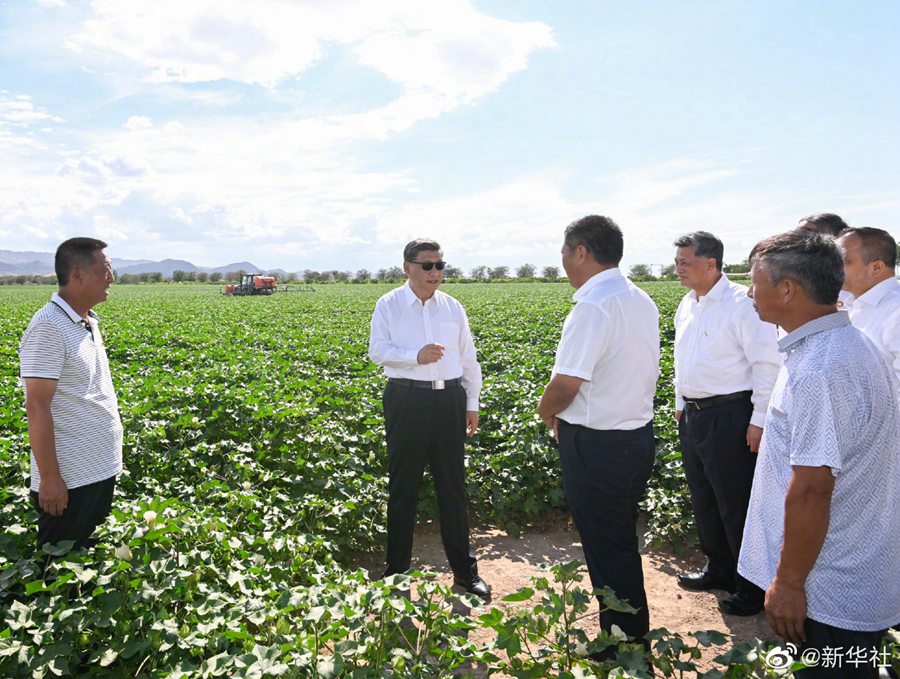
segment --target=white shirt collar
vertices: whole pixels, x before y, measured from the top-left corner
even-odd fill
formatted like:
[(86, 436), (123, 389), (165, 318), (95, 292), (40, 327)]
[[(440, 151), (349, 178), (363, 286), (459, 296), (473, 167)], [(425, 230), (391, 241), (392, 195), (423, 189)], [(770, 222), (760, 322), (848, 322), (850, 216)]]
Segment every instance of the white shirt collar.
[(600, 272), (592, 276), (573, 293), (572, 299), (577, 302), (589, 293), (596, 286), (605, 281), (623, 277), (618, 267), (614, 267)]
[[(729, 284), (729, 281), (726, 274), (722, 273), (718, 280), (710, 290), (702, 298), (708, 298), (713, 301), (719, 301), (722, 297)], [(693, 301), (699, 303), (701, 298), (697, 298), (696, 291), (692, 290), (689, 293)]]
[(873, 306), (877, 306), (885, 295), (895, 288), (900, 287), (900, 281), (893, 277), (880, 282), (852, 301), (854, 306), (865, 304)]
[(407, 306), (411, 306), (416, 303), (424, 305), (436, 300), (439, 291), (436, 289), (431, 298), (423, 302), (415, 293), (412, 289), (408, 279), (403, 288), (404, 301)]
[[(61, 308), (70, 318), (75, 323), (80, 323), (84, 322), (84, 318), (74, 311), (70, 305), (57, 293), (52, 293), (51, 301)], [(88, 316), (94, 319), (98, 319), (97, 314), (89, 309)]]

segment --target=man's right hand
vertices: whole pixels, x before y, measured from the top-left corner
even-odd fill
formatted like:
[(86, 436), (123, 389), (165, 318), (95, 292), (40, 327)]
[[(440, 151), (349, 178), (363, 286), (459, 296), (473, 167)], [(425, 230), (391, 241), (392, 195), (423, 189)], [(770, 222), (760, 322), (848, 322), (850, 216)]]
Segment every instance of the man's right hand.
[(422, 347), (418, 353), (417, 358), (417, 363), (423, 365), (433, 363), (439, 361), (443, 356), (445, 348), (442, 344), (432, 343)]
[(46, 479), (42, 477), (39, 489), (39, 505), (44, 511), (52, 516), (61, 516), (66, 509), (68, 502), (68, 490), (64, 480), (60, 477), (52, 477)]

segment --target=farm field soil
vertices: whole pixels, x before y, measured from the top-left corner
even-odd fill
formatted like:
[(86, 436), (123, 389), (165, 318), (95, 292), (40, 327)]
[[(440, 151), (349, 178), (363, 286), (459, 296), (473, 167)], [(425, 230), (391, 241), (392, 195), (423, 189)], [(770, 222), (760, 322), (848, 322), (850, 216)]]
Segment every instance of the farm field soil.
[[(764, 613), (749, 617), (723, 616), (717, 606), (718, 600), (726, 595), (722, 592), (695, 593), (684, 590), (677, 585), (675, 574), (701, 568), (704, 560), (702, 554), (694, 548), (682, 556), (666, 548), (648, 549), (643, 550), (645, 585), (649, 600), (651, 628), (664, 628), (683, 635), (700, 630), (716, 630), (733, 637), (733, 642), (775, 639)], [(529, 583), (532, 577), (543, 575), (542, 564), (584, 560), (579, 534), (565, 517), (557, 517), (534, 529), (525, 529), (519, 538), (495, 529), (473, 530), (472, 545), (478, 559), (480, 574), (493, 588), (491, 605), (502, 608), (520, 605), (503, 602), (503, 598)], [(437, 524), (429, 522), (416, 531), (412, 567), (441, 574), (440, 582), (452, 585), (452, 576), (447, 564)], [(375, 554), (358, 563), (377, 579), (384, 566)], [(710, 660), (729, 648), (712, 646), (697, 665), (704, 671), (716, 667)], [(593, 614), (580, 623), (591, 638), (600, 630), (597, 616)], [(469, 639), (480, 643), (489, 642), (493, 637), (492, 631), (481, 628), (473, 631)], [(590, 586), (586, 577), (583, 585)]]

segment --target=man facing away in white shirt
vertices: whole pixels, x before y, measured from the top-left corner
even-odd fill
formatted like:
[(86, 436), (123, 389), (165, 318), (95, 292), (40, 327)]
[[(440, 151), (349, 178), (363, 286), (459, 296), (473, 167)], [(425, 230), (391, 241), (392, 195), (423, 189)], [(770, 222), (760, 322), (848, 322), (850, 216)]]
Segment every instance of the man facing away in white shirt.
[(895, 384), (900, 402), (900, 282), (895, 277), (897, 254), (896, 240), (886, 231), (870, 227), (857, 227), (844, 230), (836, 241), (842, 252), (845, 279), (842, 288), (855, 296), (849, 308), (851, 322), (873, 342), (890, 366), (895, 377)]
[(571, 513), (580, 535), (591, 580), (594, 588), (611, 587), (619, 597), (628, 600), (638, 611), (634, 614), (604, 609), (599, 618), (602, 630), (612, 632), (614, 626), (648, 646), (649, 616), (636, 528), (638, 508), (654, 463), (653, 403), (659, 370), (659, 335), (658, 310), (649, 296), (623, 276), (618, 266), (623, 254), (623, 235), (614, 220), (591, 214), (566, 227), (561, 261), (574, 292), (575, 304), (565, 321), (550, 382), (546, 386), (538, 407), (540, 418), (552, 429), (558, 441), (564, 488)]
[(427, 463), (434, 479), (438, 503), (442, 539), (457, 585), (482, 598), (489, 598), (491, 588), (479, 577), (475, 557), (470, 548), (465, 481), (464, 439), (477, 431), (482, 376), (465, 311), (459, 301), (439, 291), (445, 265), (438, 242), (419, 238), (405, 245), (403, 267), (408, 283), (387, 293), (378, 300), (372, 317), (369, 351), (370, 360), (383, 367), (388, 380), (383, 399), (388, 457), (387, 576), (408, 570), (410, 566), (419, 489)]
[(722, 272), (723, 246), (719, 239), (703, 230), (676, 239), (676, 271), (683, 286), (689, 288), (675, 315), (675, 377), (676, 409), (682, 458), (701, 546), (709, 562), (700, 572), (678, 575), (680, 586), (693, 591), (720, 589), (734, 593), (718, 604), (723, 613), (734, 615), (754, 615), (763, 609), (763, 590), (737, 574), (737, 563), (759, 445), (769, 398), (780, 364), (775, 326), (761, 322), (744, 287), (730, 282)]

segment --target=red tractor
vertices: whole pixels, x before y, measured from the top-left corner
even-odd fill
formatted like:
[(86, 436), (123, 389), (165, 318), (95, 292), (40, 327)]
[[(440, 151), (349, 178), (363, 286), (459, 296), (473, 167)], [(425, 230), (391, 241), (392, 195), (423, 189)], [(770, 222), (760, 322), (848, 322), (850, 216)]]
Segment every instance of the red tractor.
[(224, 287), (223, 294), (228, 295), (272, 295), (276, 290), (276, 279), (272, 276), (267, 276), (260, 273), (250, 273), (242, 275), (242, 281), (238, 284), (229, 284)]

